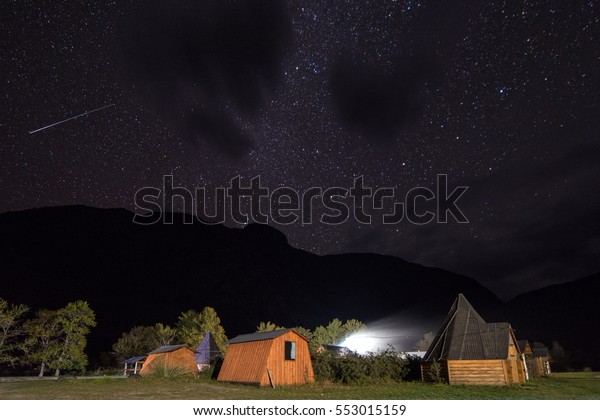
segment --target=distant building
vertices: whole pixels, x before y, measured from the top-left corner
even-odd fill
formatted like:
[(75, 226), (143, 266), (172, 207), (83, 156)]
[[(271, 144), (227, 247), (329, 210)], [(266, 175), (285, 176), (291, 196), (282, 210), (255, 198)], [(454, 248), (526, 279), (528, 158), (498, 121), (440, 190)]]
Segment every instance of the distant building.
[[(505, 385), (525, 382), (525, 369), (513, 330), (509, 323), (486, 323), (462, 294), (459, 294), (451, 308), (445, 320), (424, 357), (421, 367), (422, 381), (432, 381), (439, 378), (451, 384), (476, 384)], [(436, 368), (439, 368), (439, 375), (436, 375)]]
[(207, 332), (204, 337), (197, 349), (195, 353), (195, 358), (197, 365), (199, 371), (205, 370), (219, 358), (222, 358), (223, 354), (218, 347), (211, 333)]
[(158, 369), (178, 368), (191, 374), (196, 375), (198, 372), (194, 351), (186, 345), (171, 345), (169, 346), (162, 346), (149, 353), (143, 366), (139, 373), (140, 375), (145, 376), (150, 375)]
[(422, 351), (419, 350), (415, 351), (400, 352), (400, 357), (404, 358), (411, 357), (415, 357), (421, 359), (423, 359), (425, 356), (427, 352), (426, 351)]
[(136, 356), (123, 361), (124, 367), (124, 376), (130, 375), (134, 375), (138, 374), (142, 367), (147, 357), (148, 356)]
[(532, 350), (532, 354), (528, 358), (528, 364), (530, 372), (530, 376), (534, 378), (537, 377), (549, 376), (551, 374), (551, 370), (550, 366), (551, 358), (547, 347), (534, 347)]
[(314, 375), (308, 345), (308, 340), (292, 328), (274, 331), (241, 335), (229, 340), (226, 355), (218, 375), (218, 381), (236, 382), (266, 386), (294, 385), (314, 382)]
[(334, 345), (325, 344), (323, 345), (319, 345), (318, 349), (317, 347), (317, 352), (320, 353), (327, 352), (335, 356), (340, 357), (344, 357), (353, 352), (347, 347)]
[(532, 355), (533, 353), (531, 346), (527, 340), (519, 340), (517, 341), (520, 351), (521, 360), (522, 360), (524, 364), (525, 376), (527, 382), (530, 378), (528, 357)]

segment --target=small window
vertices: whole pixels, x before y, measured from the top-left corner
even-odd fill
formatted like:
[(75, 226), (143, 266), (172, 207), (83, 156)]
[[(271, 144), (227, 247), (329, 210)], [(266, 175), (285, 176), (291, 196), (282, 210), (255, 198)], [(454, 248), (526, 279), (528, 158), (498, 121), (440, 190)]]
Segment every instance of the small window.
[(285, 360), (296, 360), (296, 343), (292, 341), (286, 341), (285, 344)]

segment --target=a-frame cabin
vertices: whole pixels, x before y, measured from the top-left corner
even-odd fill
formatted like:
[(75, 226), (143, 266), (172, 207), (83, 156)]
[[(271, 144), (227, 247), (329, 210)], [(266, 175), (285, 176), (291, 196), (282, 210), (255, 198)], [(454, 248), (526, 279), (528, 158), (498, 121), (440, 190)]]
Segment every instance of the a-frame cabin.
[(207, 332), (196, 350), (195, 354), (195, 358), (199, 371), (202, 371), (210, 367), (210, 365), (214, 363), (216, 359), (224, 357), (216, 343), (211, 333)]
[[(513, 330), (509, 323), (486, 323), (462, 294), (459, 294), (452, 306), (445, 320), (424, 357), (421, 367), (422, 381), (432, 381), (441, 379), (451, 384), (476, 384), (505, 385), (525, 382), (525, 371)], [(436, 369), (431, 369), (433, 364), (438, 364)]]

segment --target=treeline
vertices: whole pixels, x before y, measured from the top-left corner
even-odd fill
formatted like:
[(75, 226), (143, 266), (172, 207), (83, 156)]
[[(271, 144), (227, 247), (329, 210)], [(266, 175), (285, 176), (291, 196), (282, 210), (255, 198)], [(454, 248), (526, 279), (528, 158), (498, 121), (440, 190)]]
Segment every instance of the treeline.
[[(326, 325), (322, 325), (317, 327), (313, 330), (300, 326), (292, 327), (309, 340), (311, 345), (316, 347), (329, 344), (337, 345), (345, 339), (353, 334), (365, 329), (366, 325), (360, 321), (355, 319), (351, 319), (344, 322), (336, 318)], [(287, 327), (279, 326), (269, 321), (267, 322), (261, 322), (257, 327), (256, 332), (265, 332), (283, 329)]]
[(204, 307), (202, 311), (188, 310), (180, 314), (175, 326), (158, 323), (152, 326), (136, 326), (127, 332), (123, 333), (119, 339), (113, 344), (111, 353), (115, 362), (119, 363), (131, 357), (145, 355), (159, 347), (176, 344), (185, 344), (193, 349), (197, 348), (207, 332), (211, 333), (218, 347), (224, 352), (226, 348), (227, 336), (215, 309), (211, 307)]
[[(327, 351), (324, 345), (340, 345), (346, 338), (367, 328), (365, 324), (355, 319), (351, 319), (344, 322), (336, 318), (326, 325), (321, 325), (312, 330), (299, 326), (293, 328), (311, 341), (309, 346), (315, 377), (318, 381), (348, 384), (381, 383), (390, 382), (400, 382), (409, 375), (413, 360), (400, 357), (400, 354), (391, 348), (384, 350), (363, 355), (352, 352), (348, 352), (341, 357), (334, 352)], [(271, 322), (261, 322), (257, 327), (257, 332), (264, 332), (283, 329), (286, 327), (279, 326)]]
[[(47, 370), (53, 370), (57, 377), (61, 371), (85, 371), (88, 361), (85, 349), (90, 329), (96, 325), (94, 312), (85, 301), (69, 302), (65, 307), (54, 310), (42, 309), (34, 313), (25, 305), (11, 304), (0, 298), (0, 364), (21, 367), (36, 368), (42, 377)], [(312, 330), (302, 326), (294, 326), (296, 330), (310, 341), (310, 350), (316, 377), (320, 380), (345, 383), (360, 383), (368, 381), (398, 381), (405, 377), (407, 372), (406, 361), (391, 349), (376, 354), (362, 355), (351, 353), (339, 358), (325, 350), (324, 344), (340, 345), (344, 339), (367, 328), (365, 324), (355, 319), (342, 321), (336, 317), (327, 324), (318, 326)], [(135, 326), (122, 334), (112, 346), (112, 366), (118, 365), (130, 357), (145, 355), (159, 347), (174, 344), (185, 344), (196, 350), (208, 331), (211, 333), (217, 345), (224, 354), (227, 349), (227, 337), (216, 310), (211, 307), (205, 307), (200, 312), (189, 310), (182, 312), (173, 326), (161, 323), (148, 326)], [(256, 332), (266, 332), (285, 328), (267, 320), (256, 327)]]
[(30, 367), (39, 369), (38, 376), (42, 377), (47, 369), (53, 369), (55, 376), (59, 376), (62, 370), (83, 372), (87, 366), (88, 358), (84, 351), (87, 343), (87, 335), (96, 324), (94, 312), (85, 301), (70, 302), (64, 307), (56, 310), (40, 309), (32, 315), (29, 307), (23, 304), (11, 304), (0, 297), (0, 364), (8, 365), (14, 367)]

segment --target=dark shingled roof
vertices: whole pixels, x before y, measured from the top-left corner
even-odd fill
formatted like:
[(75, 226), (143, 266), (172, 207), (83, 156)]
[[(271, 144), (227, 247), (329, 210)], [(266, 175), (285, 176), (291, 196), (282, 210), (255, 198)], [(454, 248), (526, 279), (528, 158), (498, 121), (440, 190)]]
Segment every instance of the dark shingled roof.
[(301, 337), (308, 341), (307, 339), (292, 328), (288, 329), (276, 330), (273, 331), (248, 334), (239, 335), (232, 339), (228, 341), (228, 344), (232, 344), (248, 342), (266, 340), (270, 340), (278, 337), (290, 331), (294, 331)]
[[(531, 351), (531, 347), (529, 344), (528, 340), (517, 340), (518, 346), (522, 353), (527, 355), (528, 354), (532, 354)], [(528, 346), (530, 351), (528, 353), (527, 350)]]
[(533, 352), (532, 356), (535, 357), (549, 357), (549, 353), (548, 348), (544, 347), (538, 347), (536, 348), (532, 348)]
[(452, 306), (442, 326), (428, 350), (424, 358), (425, 361), (444, 360), (471, 360), (504, 359), (508, 358), (508, 347), (510, 340), (510, 323), (486, 323), (462, 294), (459, 294)]
[(133, 363), (145, 360), (148, 357), (146, 356), (136, 356), (138, 357), (134, 357), (124, 360), (123, 363), (130, 364), (128, 363)]
[(149, 354), (153, 354), (166, 353), (174, 351), (183, 347), (187, 347), (186, 345), (182, 344), (178, 345), (176, 345), (162, 346), (156, 349), (149, 353)]

